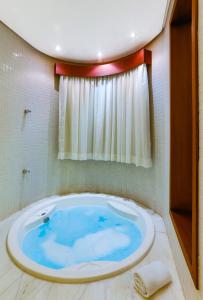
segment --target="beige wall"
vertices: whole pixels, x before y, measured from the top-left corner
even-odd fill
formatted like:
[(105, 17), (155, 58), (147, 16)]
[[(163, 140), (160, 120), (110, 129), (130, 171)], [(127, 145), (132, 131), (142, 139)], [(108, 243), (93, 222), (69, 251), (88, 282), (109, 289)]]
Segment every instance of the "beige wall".
[[(0, 127), (0, 219), (5, 217), (29, 203), (49, 194), (55, 193), (59, 189), (61, 163), (56, 160), (57, 144), (57, 124), (58, 94), (54, 89), (54, 83), (53, 70), (54, 64), (53, 60), (39, 53), (21, 39), (2, 24), (0, 22)], [(30, 175), (22, 177), (22, 168), (27, 168), (31, 170)], [(23, 111), (26, 108), (32, 109), (32, 113), (24, 117)]]
[[(153, 167), (149, 169), (139, 168), (132, 165), (127, 165), (116, 163), (96, 162), (90, 161), (86, 162), (62, 161), (57, 161), (58, 99), (58, 93), (55, 88), (54, 75), (54, 60), (40, 53), (31, 47), (6, 27), (0, 23), (0, 38), (1, 42), (0, 53), (0, 142), (1, 146), (0, 157), (0, 219), (5, 217), (24, 206), (43, 197), (56, 193), (61, 193), (81, 191), (91, 191), (124, 195), (140, 201), (161, 213), (163, 209), (164, 197), (165, 197), (166, 151), (168, 147), (168, 141), (166, 137), (168, 116), (167, 97), (165, 90), (167, 83), (166, 71), (161, 67), (166, 57), (162, 54), (162, 42), (157, 42), (150, 46), (153, 52), (153, 65), (150, 71), (152, 79), (151, 115), (153, 155)], [(30, 169), (31, 173), (26, 176), (22, 176), (22, 168)], [(32, 109), (32, 113), (24, 117), (23, 112), (24, 108)]]

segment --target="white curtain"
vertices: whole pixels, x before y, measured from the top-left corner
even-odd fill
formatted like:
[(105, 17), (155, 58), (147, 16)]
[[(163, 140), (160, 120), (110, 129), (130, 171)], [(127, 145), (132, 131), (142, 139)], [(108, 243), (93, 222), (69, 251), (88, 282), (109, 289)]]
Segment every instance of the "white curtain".
[(85, 160), (94, 160), (115, 161), (125, 163), (134, 163), (136, 166), (151, 167), (150, 127), (148, 78), (146, 65), (142, 65), (137, 68), (126, 73), (114, 76), (94, 78), (85, 78), (67, 77), (61, 76), (60, 80), (59, 95), (59, 150), (58, 159)]

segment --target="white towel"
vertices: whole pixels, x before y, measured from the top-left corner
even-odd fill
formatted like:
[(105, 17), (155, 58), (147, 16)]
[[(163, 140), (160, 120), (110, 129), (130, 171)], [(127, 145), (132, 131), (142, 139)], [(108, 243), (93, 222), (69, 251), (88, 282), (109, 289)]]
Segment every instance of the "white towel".
[(135, 288), (141, 295), (147, 298), (154, 294), (156, 292), (161, 288), (171, 282), (171, 276), (167, 268), (164, 264), (159, 261), (154, 261), (149, 264), (139, 268), (134, 274)]

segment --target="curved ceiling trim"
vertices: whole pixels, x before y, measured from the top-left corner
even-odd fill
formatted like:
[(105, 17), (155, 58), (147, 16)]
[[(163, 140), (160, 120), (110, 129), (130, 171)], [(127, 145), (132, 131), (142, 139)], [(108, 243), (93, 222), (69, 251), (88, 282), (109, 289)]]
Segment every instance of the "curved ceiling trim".
[(68, 63), (55, 63), (55, 74), (58, 75), (68, 76), (75, 77), (98, 77), (114, 75), (122, 73), (134, 68), (142, 64), (152, 64), (152, 52), (145, 49), (141, 49), (135, 53), (109, 63), (97, 64), (84, 65)]

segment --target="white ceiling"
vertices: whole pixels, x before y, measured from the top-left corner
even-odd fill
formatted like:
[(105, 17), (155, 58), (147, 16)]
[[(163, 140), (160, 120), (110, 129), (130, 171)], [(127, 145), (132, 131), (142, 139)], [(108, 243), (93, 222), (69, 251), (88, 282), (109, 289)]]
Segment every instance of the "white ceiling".
[(67, 0), (0, 0), (0, 19), (4, 23), (34, 47), (44, 53), (54, 57), (66, 60), (80, 62), (95, 62), (99, 60), (104, 61), (112, 60), (131, 53), (142, 47), (159, 34), (163, 27), (168, 4), (168, 0)]

